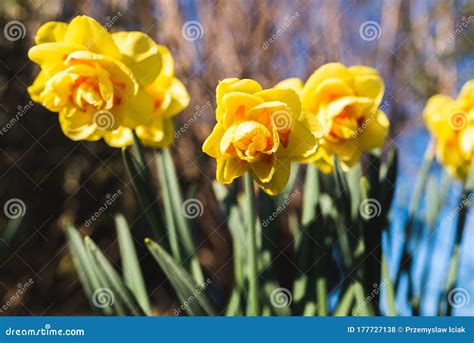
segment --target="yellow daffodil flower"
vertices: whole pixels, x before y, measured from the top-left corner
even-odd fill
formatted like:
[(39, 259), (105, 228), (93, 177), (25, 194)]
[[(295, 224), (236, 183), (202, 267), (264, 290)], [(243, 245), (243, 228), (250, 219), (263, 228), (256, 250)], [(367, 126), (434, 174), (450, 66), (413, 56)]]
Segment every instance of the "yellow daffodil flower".
[(428, 100), (423, 113), (423, 117), (427, 127), (436, 140), (436, 154), (437, 158), (453, 177), (463, 180), (468, 176), (470, 166), (474, 160), (474, 80), (470, 80), (463, 86), (457, 99), (441, 94), (435, 95)]
[(287, 79), (277, 84), (274, 88), (293, 89), (300, 95), (302, 104), (302, 115), (300, 119), (306, 123), (316, 137), (320, 139), (320, 147), (317, 154), (308, 161), (314, 161), (321, 170), (328, 173), (332, 171), (333, 163), (332, 155), (336, 155), (345, 169), (349, 168), (359, 161), (362, 153), (369, 150), (383, 146), (389, 129), (389, 122), (384, 112), (379, 108), (384, 92), (384, 86), (383, 81), (377, 71), (372, 68), (364, 66), (358, 66), (346, 67), (339, 63), (330, 63), (322, 66), (313, 73), (304, 84), (299, 78)]
[(217, 123), (212, 132), (203, 144), (203, 151), (217, 160), (216, 180), (221, 183), (228, 184), (248, 171), (264, 191), (271, 195), (279, 194), (286, 185), (290, 174), (291, 162), (304, 160), (314, 155), (317, 149), (317, 140), (299, 119), (301, 114), (301, 105), (299, 97), (292, 89), (273, 89), (263, 90), (259, 83), (252, 80), (231, 78), (219, 82), (216, 92), (217, 103), (216, 116)]
[(49, 22), (40, 27), (35, 38), (36, 45), (29, 50), (29, 58), (41, 67), (41, 71), (28, 90), (32, 99), (54, 112), (59, 112), (59, 121), (64, 134), (74, 140), (97, 140), (103, 138), (110, 146), (119, 147), (131, 144), (132, 140), (131, 129), (136, 129), (139, 137), (145, 144), (162, 147), (172, 141), (173, 126), (170, 118), (188, 105), (189, 97), (184, 87), (173, 75), (173, 61), (168, 49), (158, 45), (145, 34), (138, 32), (120, 32), (112, 34), (92, 18), (85, 16), (78, 16), (69, 23)]

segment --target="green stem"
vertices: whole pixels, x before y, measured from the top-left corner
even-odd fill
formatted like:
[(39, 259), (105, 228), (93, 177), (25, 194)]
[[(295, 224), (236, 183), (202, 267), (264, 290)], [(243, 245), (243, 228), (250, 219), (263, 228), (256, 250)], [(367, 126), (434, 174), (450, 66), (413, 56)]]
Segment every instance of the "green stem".
[[(414, 194), (409, 209), (409, 216), (404, 229), (404, 242), (401, 262), (398, 270), (396, 274), (395, 282), (394, 283), (397, 290), (400, 285), (400, 279), (403, 272), (410, 272), (412, 256), (408, 247), (408, 242), (412, 234), (414, 221), (415, 221), (417, 211), (420, 206), (421, 200), (425, 190), (429, 172), (434, 158), (435, 149), (434, 140), (432, 140), (429, 145), (425, 153), (422, 165), (416, 182)], [(409, 277), (409, 284), (408, 286), (409, 294), (410, 299), (412, 295), (412, 286)]]
[(244, 175), (244, 185), (248, 219), (247, 224), (247, 242), (248, 256), (249, 300), (247, 314), (251, 316), (259, 316), (261, 307), (260, 305), (258, 272), (257, 263), (257, 244), (256, 229), (255, 198), (253, 186), (253, 180), (250, 174), (248, 173)]

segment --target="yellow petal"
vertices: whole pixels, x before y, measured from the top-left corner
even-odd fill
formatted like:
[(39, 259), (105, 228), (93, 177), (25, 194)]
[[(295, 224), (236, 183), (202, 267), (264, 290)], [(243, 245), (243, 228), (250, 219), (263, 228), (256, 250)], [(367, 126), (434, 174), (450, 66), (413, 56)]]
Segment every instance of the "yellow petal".
[(141, 32), (119, 32), (111, 34), (113, 39), (122, 54), (122, 60), (132, 71), (140, 84), (145, 85), (151, 84), (158, 76), (162, 67), (162, 61), (158, 46), (149, 36)]
[(266, 183), (270, 181), (274, 174), (275, 170), (275, 163), (276, 159), (269, 157), (265, 157), (267, 158), (263, 158), (257, 162), (251, 163), (252, 173), (256, 179), (260, 180), (262, 183)]
[(81, 140), (91, 140), (92, 138), (99, 139), (100, 137), (93, 137), (96, 130), (96, 126), (93, 120), (93, 113), (89, 112), (82, 111), (76, 108), (73, 109), (68, 109), (62, 110), (59, 114), (59, 120), (61, 128), (64, 134), (71, 139), (76, 141)]
[(163, 118), (170, 118), (174, 116), (179, 113), (189, 105), (190, 99), (189, 95), (184, 85), (181, 81), (176, 78), (173, 78), (172, 83), (168, 91), (171, 96), (171, 100), (169, 104), (163, 112)]
[(134, 128), (140, 125), (146, 125), (147, 123), (151, 123), (151, 117), (153, 109), (153, 101), (149, 94), (144, 91), (141, 87), (138, 92), (135, 96), (128, 97), (124, 105), (118, 106), (120, 109), (120, 111), (124, 111), (124, 117), (122, 125), (130, 128)]
[(427, 126), (430, 131), (436, 138), (441, 139), (446, 139), (452, 135), (452, 129), (450, 125), (450, 117), (454, 112), (457, 106), (456, 102), (451, 98), (445, 95), (439, 94), (429, 98), (426, 104), (425, 108), (423, 112), (423, 118)]
[(375, 107), (379, 105), (383, 97), (384, 91), (384, 84), (382, 79), (378, 72), (374, 69), (370, 67), (358, 65), (348, 68), (354, 77), (354, 88), (357, 95), (363, 97), (369, 98), (374, 100)]
[(300, 99), (298, 95), (294, 90), (290, 89), (267, 89), (269, 90), (264, 90), (256, 93), (254, 96), (262, 98), (265, 102), (269, 102), (276, 101), (285, 103), (290, 109), (294, 119), (299, 119), (301, 112), (301, 104)]
[(125, 147), (130, 145), (133, 143), (133, 139), (131, 130), (125, 127), (121, 126), (115, 130), (109, 131), (103, 133), (103, 137), (105, 141), (109, 146), (117, 148)]
[(216, 118), (219, 122), (224, 112), (222, 105), (224, 95), (233, 92), (238, 92), (252, 94), (262, 90), (262, 88), (259, 83), (253, 80), (247, 79), (242, 80), (235, 78), (228, 78), (220, 81), (216, 89), (216, 99), (217, 105), (216, 114)]
[(469, 104), (471, 108), (474, 106), (474, 80), (470, 80), (464, 84), (461, 90), (457, 99), (457, 100), (463, 104)]
[(262, 99), (248, 93), (240, 92), (236, 91), (234, 92), (228, 93), (223, 96), (221, 104), (217, 111), (223, 112), (220, 118), (223, 122), (224, 127), (229, 127), (233, 124), (235, 119), (235, 115), (240, 107), (243, 106), (246, 112), (250, 110), (256, 106), (263, 103)]
[(306, 159), (315, 154), (318, 146), (318, 139), (316, 139), (309, 129), (300, 122), (299, 121), (295, 121), (291, 132), (289, 138), (289, 143), (286, 148), (281, 144), (277, 152), (277, 156), (280, 158), (285, 158), (294, 161), (302, 161)]
[(330, 79), (338, 79), (349, 86), (352, 83), (353, 79), (352, 75), (345, 66), (339, 63), (329, 63), (322, 66), (315, 71), (309, 78), (305, 84), (303, 89), (302, 102), (304, 107), (308, 104), (312, 103), (311, 97), (313, 97), (316, 90), (320, 85), (323, 81)]
[(35, 36), (35, 43), (38, 44), (57, 42), (63, 41), (68, 24), (61, 22), (56, 22), (52, 21), (45, 24), (40, 27), (37, 32)]
[(373, 115), (367, 118), (359, 129), (356, 139), (358, 147), (360, 151), (367, 151), (376, 148), (382, 147), (388, 134), (390, 125), (389, 121), (384, 112), (379, 110)]
[(137, 135), (144, 144), (151, 147), (159, 148), (163, 148), (171, 144), (174, 138), (174, 125), (172, 119), (163, 119), (161, 120), (154, 120), (152, 125), (142, 126), (137, 127), (136, 131)]
[(87, 16), (76, 16), (70, 23), (67, 28), (64, 38), (64, 43), (79, 44), (87, 48), (89, 51), (118, 59), (120, 59), (121, 55), (119, 50), (110, 34), (102, 25), (92, 18)]
[(82, 46), (77, 44), (72, 44), (61, 42), (57, 42), (55, 43), (46, 43), (34, 46), (28, 50), (28, 55), (29, 59), (39, 65), (43, 69), (57, 68), (63, 66), (64, 61), (67, 56), (72, 52), (81, 50), (86, 49)]
[(225, 130), (221, 124), (217, 123), (214, 127), (212, 132), (211, 133), (207, 138), (204, 143), (202, 148), (203, 152), (210, 156), (215, 158), (219, 158), (221, 157), (220, 148), (220, 143), (223, 136), (225, 132)]
[(298, 78), (289, 78), (282, 81), (281, 81), (274, 86), (274, 88), (281, 89), (290, 89), (294, 90), (297, 94), (301, 96), (303, 89), (304, 84), (302, 80)]
[(65, 62), (66, 65), (74, 65), (78, 63), (89, 64), (93, 64), (98, 63), (99, 65), (110, 73), (110, 78), (116, 83), (122, 85), (115, 90), (120, 90), (120, 96), (124, 98), (133, 97), (138, 92), (139, 86), (133, 74), (127, 66), (118, 60), (104, 55), (101, 55), (87, 51), (76, 51), (69, 54)]
[(32, 100), (36, 102), (41, 102), (40, 97), (41, 92), (43, 91), (45, 86), (46, 82), (50, 79), (51, 75), (47, 70), (41, 70), (39, 74), (37, 76), (32, 85), (27, 88), (28, 92)]
[(241, 161), (236, 158), (220, 158), (216, 160), (217, 164), (216, 176), (216, 180), (221, 183), (225, 184), (229, 184), (236, 178), (241, 176), (248, 171), (249, 165), (248, 163)]
[(256, 181), (264, 191), (270, 195), (276, 195), (282, 192), (286, 186), (288, 182), (290, 174), (291, 168), (291, 162), (282, 158), (281, 160), (277, 160), (275, 167), (275, 171), (270, 181), (268, 182), (263, 182), (258, 178), (256, 176), (252, 171), (252, 174)]

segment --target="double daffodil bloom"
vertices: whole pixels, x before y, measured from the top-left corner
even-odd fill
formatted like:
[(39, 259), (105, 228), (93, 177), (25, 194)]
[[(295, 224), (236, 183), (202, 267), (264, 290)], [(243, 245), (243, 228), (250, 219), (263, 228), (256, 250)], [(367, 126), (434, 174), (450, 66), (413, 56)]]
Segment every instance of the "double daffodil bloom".
[(457, 99), (441, 94), (435, 95), (428, 100), (423, 113), (423, 117), (427, 127), (436, 140), (436, 154), (437, 158), (453, 177), (463, 180), (468, 176), (470, 166), (474, 161), (474, 80), (469, 80), (462, 88)]
[(120, 32), (111, 34), (95, 20), (86, 16), (80, 16), (73, 19), (69, 24), (61, 22), (49, 22), (40, 27), (35, 38), (36, 45), (29, 50), (29, 58), (41, 67), (41, 71), (28, 90), (32, 99), (54, 112), (59, 112), (59, 121), (64, 134), (74, 140), (97, 140), (102, 138), (112, 147), (122, 147), (132, 143), (131, 129), (136, 129), (138, 137), (146, 144), (161, 147), (170, 143), (173, 136), (173, 126), (171, 118), (189, 104), (189, 97), (184, 86), (173, 76), (173, 60), (169, 52), (165, 47), (158, 45), (148, 36), (139, 32)]
[(314, 72), (304, 84), (299, 78), (286, 79), (278, 84), (274, 88), (293, 89), (300, 94), (302, 105), (302, 115), (300, 119), (306, 123), (316, 137), (320, 139), (320, 147), (317, 154), (309, 161), (314, 161), (321, 170), (328, 173), (332, 171), (333, 163), (333, 155), (337, 155), (344, 169), (349, 168), (359, 161), (362, 153), (383, 146), (389, 129), (389, 122), (384, 112), (379, 108), (384, 92), (384, 86), (383, 81), (375, 69), (364, 66), (358, 66), (346, 67), (339, 63), (330, 63), (322, 66)]
[(314, 155), (317, 149), (317, 140), (299, 119), (301, 114), (301, 105), (299, 97), (293, 90), (285, 89), (273, 89), (263, 90), (259, 83), (252, 80), (231, 78), (219, 82), (216, 93), (217, 101), (216, 117), (217, 123), (212, 132), (203, 144), (203, 151), (217, 160), (216, 180), (221, 183), (228, 184), (248, 171), (264, 191), (271, 195), (281, 193), (288, 181), (292, 161), (302, 161)]

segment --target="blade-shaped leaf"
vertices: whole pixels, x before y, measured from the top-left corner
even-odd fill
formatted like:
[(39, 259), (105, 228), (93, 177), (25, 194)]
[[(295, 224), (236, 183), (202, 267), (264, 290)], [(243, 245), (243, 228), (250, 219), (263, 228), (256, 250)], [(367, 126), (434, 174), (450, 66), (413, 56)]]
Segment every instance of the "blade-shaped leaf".
[(88, 256), (81, 236), (73, 225), (66, 225), (66, 236), (69, 243), (69, 247), (74, 264), (78, 272), (78, 274), (89, 302), (90, 302), (91, 306), (96, 312), (107, 315), (113, 314), (113, 308), (108, 306), (100, 307), (96, 306), (93, 302), (94, 291), (104, 286), (101, 284), (92, 267), (91, 261)]
[(151, 308), (148, 297), (143, 277), (137, 255), (132, 236), (129, 228), (123, 215), (118, 213), (115, 217), (116, 228), (121, 256), (122, 266), (125, 283), (134, 294), (137, 300), (148, 316), (151, 314)]
[(88, 236), (84, 239), (86, 251), (89, 257), (93, 262), (93, 266), (95, 273), (101, 282), (105, 287), (109, 288), (113, 295), (115, 301), (114, 305), (121, 314), (145, 315), (145, 313), (128, 287), (124, 283), (111, 264), (95, 244)]
[(152, 255), (165, 273), (173, 286), (182, 305), (188, 304), (185, 308), (190, 315), (215, 315), (215, 310), (201, 287), (202, 284), (197, 284), (184, 268), (177, 263), (162, 247), (150, 239), (145, 239), (145, 243)]

